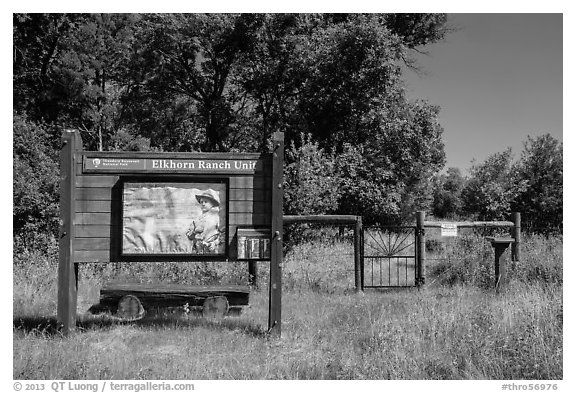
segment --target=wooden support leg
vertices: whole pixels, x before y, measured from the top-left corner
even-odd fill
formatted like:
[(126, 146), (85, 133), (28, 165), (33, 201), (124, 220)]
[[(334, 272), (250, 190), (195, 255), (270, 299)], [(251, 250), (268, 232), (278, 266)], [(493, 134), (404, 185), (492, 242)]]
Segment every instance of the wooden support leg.
[(58, 308), (57, 312), (58, 320), (62, 325), (62, 331), (64, 335), (68, 335), (74, 331), (76, 327), (77, 294), (78, 278), (78, 264), (76, 263), (65, 264), (61, 263), (59, 268), (58, 301)]
[(496, 244), (494, 248), (495, 248), (495, 287), (498, 293), (507, 286), (507, 272), (505, 260), (504, 255), (505, 250), (508, 248), (508, 244)]
[(257, 277), (257, 270), (258, 270), (256, 261), (249, 261), (248, 264), (249, 281), (249, 285), (253, 286), (253, 287), (257, 288), (258, 284)]

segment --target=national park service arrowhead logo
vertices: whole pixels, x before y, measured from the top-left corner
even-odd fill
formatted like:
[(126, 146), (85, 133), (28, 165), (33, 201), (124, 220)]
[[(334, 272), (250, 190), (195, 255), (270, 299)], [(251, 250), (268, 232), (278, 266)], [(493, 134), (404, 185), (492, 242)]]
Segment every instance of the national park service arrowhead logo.
[(101, 160), (97, 158), (96, 158), (92, 160), (94, 167), (99, 168), (97, 167), (101, 164)]

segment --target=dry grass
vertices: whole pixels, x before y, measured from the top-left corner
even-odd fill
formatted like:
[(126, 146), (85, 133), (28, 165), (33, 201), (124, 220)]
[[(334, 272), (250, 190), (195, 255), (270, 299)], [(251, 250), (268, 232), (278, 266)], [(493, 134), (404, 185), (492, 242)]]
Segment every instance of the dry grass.
[[(358, 294), (353, 291), (353, 266), (350, 245), (344, 244), (306, 244), (293, 248), (285, 258), (282, 339), (273, 339), (265, 332), (268, 305), (265, 265), (260, 266), (261, 288), (251, 294), (251, 306), (240, 316), (212, 322), (183, 313), (175, 313), (163, 316), (151, 315), (139, 323), (121, 324), (101, 316), (80, 315), (80, 333), (64, 339), (58, 332), (54, 319), (56, 308), (56, 268), (53, 260), (38, 255), (32, 264), (16, 264), (14, 270), (14, 379), (525, 379), (554, 380), (563, 378), (562, 349), (562, 283), (518, 274), (505, 293), (498, 294), (473, 282), (448, 284), (439, 281), (421, 290), (413, 289), (374, 291)], [(85, 267), (82, 271), (78, 311), (83, 314), (98, 298), (98, 290), (104, 280), (139, 269), (137, 274), (152, 279), (160, 266), (134, 266), (121, 271), (114, 267)], [(192, 281), (200, 272), (215, 281), (221, 275), (240, 280), (245, 269), (221, 266), (214, 268), (181, 267), (169, 274), (165, 265), (161, 277), (167, 281), (174, 280), (173, 273)], [(525, 245), (526, 260), (542, 258), (543, 250)], [(547, 264), (562, 265), (561, 252), (554, 248), (557, 260), (548, 260)], [(556, 271), (557, 267), (541, 271)]]

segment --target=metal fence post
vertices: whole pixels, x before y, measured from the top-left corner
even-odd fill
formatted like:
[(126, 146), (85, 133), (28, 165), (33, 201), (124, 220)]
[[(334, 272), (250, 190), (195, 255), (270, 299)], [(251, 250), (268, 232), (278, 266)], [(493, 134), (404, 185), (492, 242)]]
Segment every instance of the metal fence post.
[(416, 214), (416, 265), (417, 273), (416, 282), (418, 287), (423, 286), (425, 282), (425, 234), (424, 230), (425, 212), (419, 210)]

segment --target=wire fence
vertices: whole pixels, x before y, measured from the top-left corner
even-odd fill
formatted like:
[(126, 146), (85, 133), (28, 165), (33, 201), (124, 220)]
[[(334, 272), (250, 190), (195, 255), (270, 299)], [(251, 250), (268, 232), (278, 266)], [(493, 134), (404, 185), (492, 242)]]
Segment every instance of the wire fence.
[(284, 244), (283, 287), (289, 290), (311, 290), (317, 292), (329, 293), (354, 291), (355, 287), (354, 236), (354, 224), (295, 223), (284, 226)]
[[(285, 257), (284, 268), (284, 285), (289, 289), (305, 288), (325, 292), (355, 290), (354, 237), (354, 224), (296, 223), (285, 225), (284, 244)], [(482, 287), (493, 287), (495, 278), (494, 269), (495, 250), (487, 237), (511, 237), (511, 227), (480, 226), (476, 227), (457, 227), (456, 236), (443, 236), (442, 227), (425, 227), (425, 267), (426, 285), (442, 284), (469, 283)], [(416, 226), (364, 226), (363, 231), (363, 255), (362, 286), (366, 288), (397, 287), (409, 287), (417, 285), (417, 250), (415, 239)], [(544, 253), (548, 246), (554, 250), (537, 260), (548, 261), (547, 255), (558, 255), (557, 244), (562, 242), (562, 232), (543, 234), (533, 227), (528, 230), (522, 230), (521, 247), (532, 253)], [(505, 252), (504, 258), (512, 272), (520, 272), (525, 277), (539, 275), (542, 270), (545, 275), (558, 276), (556, 262), (537, 265), (530, 254), (530, 266), (523, 260), (520, 266), (518, 261), (513, 260), (510, 249)]]
[[(493, 286), (494, 274), (494, 250), (492, 244), (485, 238), (490, 237), (511, 237), (510, 228), (494, 227), (474, 227), (470, 228), (458, 228), (456, 236), (442, 236), (441, 228), (426, 228), (426, 256), (425, 260), (427, 273), (426, 285), (433, 285), (438, 283), (451, 284), (458, 282), (467, 283), (475, 283), (487, 287)], [(510, 253), (506, 253), (506, 259), (510, 261)]]

